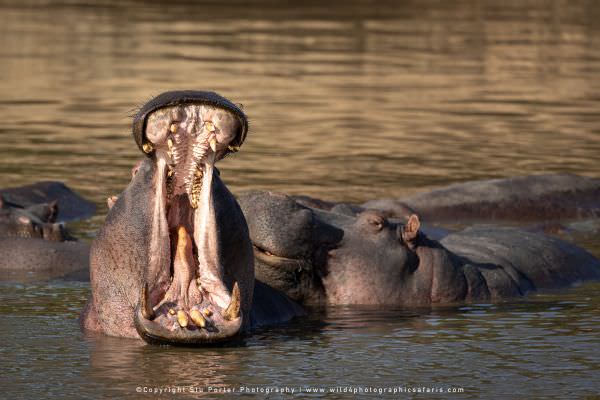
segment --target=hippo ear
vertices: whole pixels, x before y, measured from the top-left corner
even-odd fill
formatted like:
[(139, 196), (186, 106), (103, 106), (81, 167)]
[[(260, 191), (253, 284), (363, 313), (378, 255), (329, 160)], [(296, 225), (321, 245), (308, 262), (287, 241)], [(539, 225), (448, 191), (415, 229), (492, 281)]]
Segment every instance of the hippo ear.
[(410, 247), (414, 247), (414, 243), (416, 238), (417, 238), (420, 226), (420, 222), (419, 217), (415, 214), (411, 214), (407, 222), (402, 229), (402, 238), (405, 243)]
[(48, 218), (48, 222), (52, 223), (55, 222), (58, 214), (59, 209), (58, 206), (58, 202), (57, 200), (53, 200), (49, 205), (50, 214), (49, 214)]

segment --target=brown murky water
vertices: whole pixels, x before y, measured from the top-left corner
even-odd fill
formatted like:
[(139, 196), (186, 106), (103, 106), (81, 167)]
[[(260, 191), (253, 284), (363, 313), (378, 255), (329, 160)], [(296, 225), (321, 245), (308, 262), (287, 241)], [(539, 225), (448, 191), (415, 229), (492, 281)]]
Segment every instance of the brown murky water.
[[(397, 196), (458, 181), (554, 171), (600, 177), (600, 8), (595, 1), (317, 2), (289, 3), (264, 1), (216, 3), (172, 3), (57, 1), (0, 2), (0, 188), (47, 179), (64, 181), (100, 205), (97, 217), (76, 226), (77, 234), (90, 239), (106, 213), (105, 198), (122, 190), (129, 178), (129, 170), (140, 156), (129, 133), (130, 115), (149, 98), (165, 90), (181, 88), (212, 89), (242, 104), (251, 120), (251, 131), (241, 152), (220, 164), (222, 175), (234, 192), (257, 187), (347, 201), (362, 201), (381, 196)], [(89, 290), (87, 284), (54, 283), (24, 286), (5, 283), (0, 289), (1, 338), (0, 391), (10, 397), (99, 395), (106, 390), (118, 396), (137, 397), (136, 386), (193, 385), (287, 385), (299, 387), (340, 385), (465, 387), (464, 397), (503, 397), (517, 392), (532, 397), (598, 394), (600, 390), (600, 306), (597, 285), (537, 296), (523, 302), (414, 313), (334, 309), (321, 324), (311, 320), (257, 334), (231, 348), (203, 350), (155, 348), (115, 339), (83, 337), (76, 327), (75, 316)]]

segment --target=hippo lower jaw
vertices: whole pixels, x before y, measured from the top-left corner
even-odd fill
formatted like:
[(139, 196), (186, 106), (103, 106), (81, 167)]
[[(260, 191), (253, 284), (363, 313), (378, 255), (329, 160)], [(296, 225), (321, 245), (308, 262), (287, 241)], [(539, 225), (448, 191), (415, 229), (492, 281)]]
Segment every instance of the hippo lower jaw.
[[(152, 343), (195, 344), (212, 343), (229, 339), (240, 331), (243, 324), (239, 286), (231, 278), (220, 263), (217, 219), (212, 191), (214, 164), (231, 139), (229, 132), (217, 123), (232, 116), (218, 116), (216, 109), (200, 105), (191, 105), (177, 111), (177, 122), (172, 122), (165, 133), (160, 127), (161, 112), (152, 121), (154, 114), (150, 117), (146, 131), (150, 142), (144, 149), (152, 152), (156, 164), (153, 181), (155, 197), (152, 212), (152, 229), (150, 241), (150, 257), (134, 318), (136, 330), (143, 339)], [(197, 124), (197, 120), (207, 121), (206, 113), (210, 113), (214, 123)], [(172, 120), (173, 110), (166, 109), (165, 113)]]

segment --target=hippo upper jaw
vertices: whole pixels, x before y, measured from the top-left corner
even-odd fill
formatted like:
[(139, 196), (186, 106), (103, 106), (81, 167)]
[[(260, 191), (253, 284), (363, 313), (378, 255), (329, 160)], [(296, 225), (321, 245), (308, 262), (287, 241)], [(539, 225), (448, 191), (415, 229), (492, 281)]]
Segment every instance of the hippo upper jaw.
[(236, 141), (245, 122), (243, 115), (233, 110), (208, 104), (200, 99), (157, 109), (145, 115), (143, 151), (151, 155), (155, 167), (152, 182), (154, 193), (151, 208), (151, 230), (149, 244), (149, 259), (144, 271), (138, 303), (134, 315), (134, 325), (141, 338), (150, 343), (195, 344), (213, 343), (229, 339), (237, 334), (244, 324), (239, 283), (246, 286), (254, 282), (237, 282), (249, 275), (239, 269), (239, 262), (232, 266), (223, 260), (222, 253), (228, 250), (222, 248), (220, 221), (216, 211), (219, 205), (214, 192), (215, 162), (231, 150), (231, 143)]

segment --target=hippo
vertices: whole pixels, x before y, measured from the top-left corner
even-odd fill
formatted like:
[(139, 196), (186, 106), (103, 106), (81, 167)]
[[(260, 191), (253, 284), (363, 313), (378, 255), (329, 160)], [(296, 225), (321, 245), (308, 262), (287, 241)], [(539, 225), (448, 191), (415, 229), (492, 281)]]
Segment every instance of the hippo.
[(408, 213), (416, 213), (424, 219), (437, 222), (446, 221), (539, 221), (577, 219), (591, 219), (600, 217), (600, 179), (563, 173), (550, 174), (532, 175), (500, 179), (481, 180), (455, 184), (400, 199), (388, 199), (372, 200), (360, 205), (364, 209), (379, 209), (389, 216), (406, 217)]
[(49, 203), (43, 203), (33, 204), (26, 207), (21, 207), (5, 201), (0, 194), (0, 237), (9, 237), (38, 238), (57, 242), (69, 240), (75, 240), (66, 229), (64, 223), (57, 221), (59, 210), (57, 201), (53, 201)]
[(306, 196), (293, 196), (297, 201), (306, 206), (335, 212), (355, 215), (367, 209), (380, 210), (386, 217), (406, 219), (412, 214), (418, 214), (422, 220), (432, 223), (457, 222), (506, 222), (515, 221), (531, 223), (545, 221), (596, 219), (600, 218), (600, 179), (563, 173), (559, 174), (555, 173), (498, 179), (471, 181), (452, 185), (402, 198), (387, 198), (370, 200), (359, 205), (339, 203)]
[(152, 344), (202, 345), (228, 341), (258, 325), (285, 321), (304, 313), (299, 306), (267, 285), (255, 281), (253, 250), (244, 216), (237, 202), (220, 178), (214, 164), (229, 154), (237, 151), (245, 140), (248, 128), (246, 116), (238, 106), (214, 92), (192, 91), (172, 91), (161, 94), (144, 105), (134, 117), (132, 130), (137, 146), (147, 157), (136, 166), (130, 185), (119, 195), (109, 198), (110, 210), (91, 247), (90, 262), (91, 297), (80, 317), (82, 328), (112, 336), (141, 339)]
[(58, 221), (63, 222), (88, 218), (94, 215), (96, 208), (95, 204), (87, 200), (76, 193), (63, 183), (54, 181), (43, 181), (32, 184), (18, 187), (0, 189), (0, 197), (5, 205), (14, 208), (27, 208), (41, 204), (54, 204), (56, 208), (56, 214), (52, 222)]
[(88, 264), (89, 250), (86, 244), (78, 242), (71, 236), (62, 223), (57, 223), (58, 207), (57, 202), (35, 204), (22, 208), (6, 201), (0, 195), (0, 262), (1, 280), (17, 280), (22, 281), (48, 279), (65, 275), (85, 268)]
[(10, 237), (0, 237), (0, 281), (14, 281), (18, 282), (41, 281), (58, 278), (72, 277), (78, 280), (86, 280), (86, 272), (89, 264), (89, 245), (79, 241), (51, 241), (38, 238)]
[(261, 191), (250, 191), (239, 195), (238, 200), (246, 217), (254, 249), (256, 277), (303, 305), (319, 306), (336, 305), (361, 305), (415, 307), (478, 301), (495, 301), (524, 295), (534, 290), (562, 287), (589, 280), (600, 280), (600, 262), (585, 250), (556, 238), (506, 227), (477, 226), (446, 235), (440, 240), (432, 239), (422, 232), (419, 217), (412, 213), (404, 223), (388, 219), (381, 211), (367, 210), (357, 214), (327, 211), (308, 207), (284, 194)]

